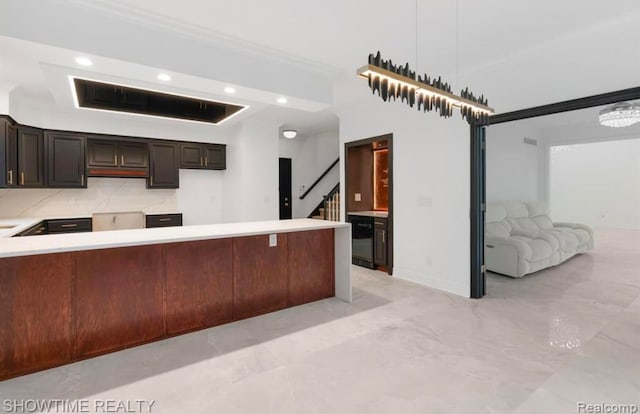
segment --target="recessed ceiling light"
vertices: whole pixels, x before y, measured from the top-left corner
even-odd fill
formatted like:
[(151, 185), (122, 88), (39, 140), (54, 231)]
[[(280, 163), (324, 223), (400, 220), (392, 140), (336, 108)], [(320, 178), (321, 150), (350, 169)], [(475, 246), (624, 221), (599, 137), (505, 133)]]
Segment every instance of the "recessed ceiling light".
[(157, 75), (157, 79), (161, 80), (162, 81), (169, 81), (171, 80), (171, 76), (165, 73), (161, 73)]
[(287, 103), (287, 99), (284, 97), (279, 97), (277, 100), (278, 103), (281, 104), (285, 104)]
[(297, 131), (295, 130), (283, 130), (283, 132), (282, 133), (285, 138), (292, 139), (296, 137), (297, 135)]
[(75, 60), (76, 63), (82, 66), (92, 66), (93, 63), (92, 62), (89, 58), (83, 57), (77, 57)]
[(236, 89), (230, 86), (228, 86), (224, 88), (224, 92), (228, 94), (234, 94), (236, 91)]

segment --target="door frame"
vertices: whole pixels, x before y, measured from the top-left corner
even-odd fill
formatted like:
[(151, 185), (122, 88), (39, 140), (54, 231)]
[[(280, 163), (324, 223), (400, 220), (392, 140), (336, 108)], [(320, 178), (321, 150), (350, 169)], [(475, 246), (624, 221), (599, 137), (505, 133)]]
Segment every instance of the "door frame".
[(388, 151), (389, 184), (388, 215), (387, 223), (388, 239), (387, 239), (389, 247), (388, 252), (388, 274), (393, 275), (394, 257), (394, 244), (393, 240), (394, 232), (393, 207), (394, 203), (393, 190), (394, 179), (393, 174), (393, 133), (389, 133), (369, 138), (344, 143), (344, 157), (343, 168), (345, 180), (344, 187), (344, 193), (343, 202), (345, 206), (345, 221), (348, 214), (347, 204), (347, 198), (349, 193), (348, 189), (348, 152), (350, 148), (370, 144), (381, 141), (387, 141)]
[(490, 116), (486, 124), (470, 124), (470, 144), (471, 148), (470, 165), (470, 238), (471, 242), (470, 259), (470, 297), (480, 299), (486, 294), (486, 284), (484, 260), (484, 216), (486, 208), (486, 179), (485, 150), (486, 128), (492, 125), (565, 112), (612, 104), (619, 102), (636, 100), (640, 99), (640, 86), (616, 91), (524, 109)]

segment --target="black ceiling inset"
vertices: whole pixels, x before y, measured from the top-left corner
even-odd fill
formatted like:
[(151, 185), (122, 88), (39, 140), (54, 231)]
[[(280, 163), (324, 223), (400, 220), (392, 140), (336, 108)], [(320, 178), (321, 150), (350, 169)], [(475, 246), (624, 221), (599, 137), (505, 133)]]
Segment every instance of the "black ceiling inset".
[(147, 90), (77, 78), (73, 78), (79, 107), (139, 114), (169, 118), (196, 121), (217, 124), (246, 107), (237, 105)]

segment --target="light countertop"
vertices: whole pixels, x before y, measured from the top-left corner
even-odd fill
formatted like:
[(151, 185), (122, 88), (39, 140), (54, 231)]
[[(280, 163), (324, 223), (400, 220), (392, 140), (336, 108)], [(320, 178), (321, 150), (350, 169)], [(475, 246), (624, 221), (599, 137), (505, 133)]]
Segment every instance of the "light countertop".
[[(174, 227), (127, 230), (47, 235), (20, 237), (0, 236), (0, 258), (77, 251), (179, 242), (280, 233), (349, 227), (348, 223), (308, 219), (296, 219), (292, 220), (282, 220)], [(19, 219), (17, 220), (0, 220), (0, 226), (14, 224), (22, 230), (10, 229), (15, 234), (36, 224), (43, 219)]]
[(36, 225), (45, 219), (39, 218), (21, 218), (19, 219), (0, 219), (0, 238), (9, 238), (15, 235)]
[(388, 218), (388, 212), (384, 211), (358, 211), (356, 212), (348, 212), (347, 215), (355, 215), (360, 216), (373, 217)]

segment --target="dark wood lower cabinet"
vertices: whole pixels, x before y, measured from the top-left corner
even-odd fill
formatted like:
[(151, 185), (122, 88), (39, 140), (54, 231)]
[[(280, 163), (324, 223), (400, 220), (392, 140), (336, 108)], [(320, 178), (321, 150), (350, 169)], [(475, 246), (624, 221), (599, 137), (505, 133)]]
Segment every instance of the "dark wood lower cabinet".
[(234, 285), (234, 319), (241, 319), (286, 308), (288, 303), (288, 288), (287, 267), (288, 251), (287, 234), (277, 234), (277, 246), (269, 247), (269, 235), (234, 238), (233, 243), (233, 251), (234, 269), (233, 273)]
[(75, 336), (73, 321), (73, 306), (72, 287), (74, 274), (71, 254), (65, 253), (4, 259), (0, 259), (0, 379), (18, 375), (71, 362), (74, 356)]
[(0, 259), (0, 380), (56, 366), (172, 336), (282, 309), (287, 307), (334, 296), (334, 234), (332, 229), (277, 234), (277, 246), (269, 246), (269, 235), (254, 236), (52, 254)]
[(162, 245), (155, 245), (79, 252), (75, 253), (77, 272), (76, 292), (77, 302), (77, 356), (82, 357), (120, 349), (162, 337), (164, 332), (163, 312), (164, 267)]
[(170, 244), (166, 246), (166, 326), (168, 335), (217, 325), (233, 321), (233, 290), (232, 239), (221, 239), (194, 242)]
[(334, 296), (335, 288), (335, 270), (326, 265), (326, 263), (334, 263), (334, 229), (306, 232), (298, 232), (289, 234), (289, 254), (288, 265), (289, 293), (289, 304), (293, 306)]

